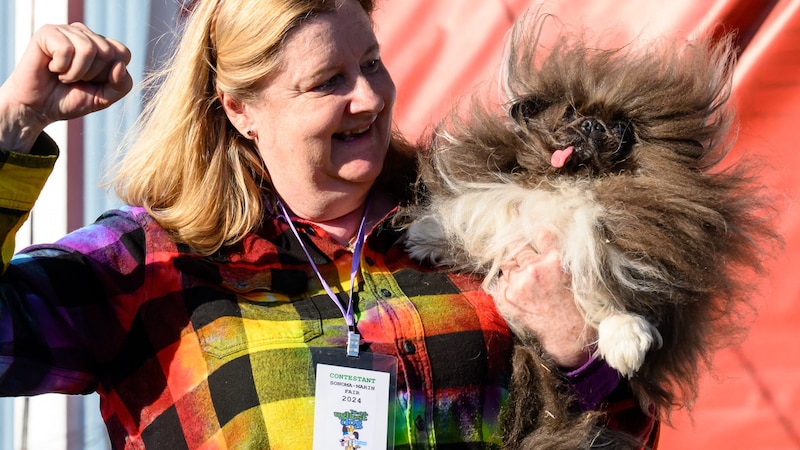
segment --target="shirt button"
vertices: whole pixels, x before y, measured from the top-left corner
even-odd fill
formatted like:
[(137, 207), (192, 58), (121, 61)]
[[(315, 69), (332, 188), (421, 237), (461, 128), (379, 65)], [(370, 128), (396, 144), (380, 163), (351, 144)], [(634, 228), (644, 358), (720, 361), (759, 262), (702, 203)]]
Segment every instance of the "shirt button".
[(413, 354), (417, 351), (416, 350), (415, 346), (411, 340), (405, 340), (403, 343), (403, 347), (404, 351), (408, 354)]
[(389, 298), (393, 295), (392, 294), (389, 290), (385, 289), (381, 289), (380, 292), (382, 296), (386, 298)]
[(311, 236), (315, 236), (316, 234), (315, 230), (313, 227), (309, 226), (307, 227), (306, 227), (304, 231), (307, 235)]
[(368, 256), (364, 258), (366, 263), (370, 266), (373, 266), (374, 264), (374, 260)]
[(418, 415), (415, 420), (415, 425), (417, 429), (421, 431), (425, 431), (426, 429), (426, 425), (425, 421), (422, 417)]

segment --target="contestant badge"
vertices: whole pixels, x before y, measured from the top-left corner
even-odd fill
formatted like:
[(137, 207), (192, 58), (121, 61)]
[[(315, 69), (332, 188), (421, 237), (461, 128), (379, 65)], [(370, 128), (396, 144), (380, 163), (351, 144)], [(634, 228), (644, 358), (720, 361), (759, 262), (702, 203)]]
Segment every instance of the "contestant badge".
[[(396, 359), (387, 355), (362, 354), (359, 358), (347, 357), (341, 351), (340, 356), (325, 358), (323, 363), (315, 354), (316, 366), (315, 408), (313, 443), (313, 450), (329, 450), (335, 448), (350, 450), (380, 450), (393, 448), (394, 397), (395, 387)], [(385, 364), (376, 364), (376, 358), (381, 359)]]

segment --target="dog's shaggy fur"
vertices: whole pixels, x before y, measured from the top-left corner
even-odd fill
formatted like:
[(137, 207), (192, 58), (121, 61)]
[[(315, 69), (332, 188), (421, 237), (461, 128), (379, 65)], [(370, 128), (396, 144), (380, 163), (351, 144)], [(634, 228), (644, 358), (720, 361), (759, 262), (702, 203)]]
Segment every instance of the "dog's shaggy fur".
[[(734, 141), (734, 114), (729, 99), (735, 56), (731, 36), (680, 43), (661, 41), (609, 50), (589, 47), (583, 36), (564, 36), (544, 56), (536, 40), (542, 21), (529, 18), (516, 25), (509, 47), (506, 69), (507, 108), (499, 114), (477, 103), (464, 118), (456, 114), (436, 132), (429, 152), (421, 161), (421, 180), (427, 194), (410, 214), (415, 220), (408, 230), (408, 247), (413, 257), (485, 275), (487, 291), (510, 255), (533, 242), (536, 233), (546, 229), (557, 237), (564, 269), (572, 275), (572, 293), (589, 326), (598, 330), (597, 353), (626, 377), (642, 407), (666, 417), (674, 407), (689, 407), (696, 395), (699, 370), (707, 365), (713, 352), (744, 327), (739, 317), (750, 293), (747, 271), (762, 272), (763, 244), (777, 240), (769, 225), (770, 206), (750, 163), (720, 164)], [(555, 394), (555, 378), (538, 369), (546, 360), (520, 329), (506, 444), (512, 448), (574, 448), (608, 444), (596, 433), (597, 413), (571, 414)], [(552, 429), (530, 412), (544, 410), (559, 421)]]

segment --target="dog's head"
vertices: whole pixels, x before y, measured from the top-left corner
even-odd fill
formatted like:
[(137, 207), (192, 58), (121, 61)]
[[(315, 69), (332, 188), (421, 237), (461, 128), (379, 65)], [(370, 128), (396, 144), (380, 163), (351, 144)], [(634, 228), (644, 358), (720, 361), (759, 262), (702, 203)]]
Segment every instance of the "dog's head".
[[(477, 101), (467, 115), (456, 113), (437, 129), (431, 147), (435, 149), (421, 169), (428, 188), (446, 195), (454, 183), (494, 181), (499, 177), (511, 177), (518, 183), (534, 186), (554, 177), (604, 178), (609, 175), (637, 176), (641, 179), (664, 180), (689, 172), (703, 173), (721, 161), (732, 145), (734, 113), (728, 105), (735, 54), (731, 35), (683, 42), (669, 40), (638, 42), (610, 49), (589, 45), (584, 35), (562, 35), (550, 49), (537, 40), (548, 16), (534, 16), (518, 23), (511, 34), (503, 72), (503, 86), (507, 100), (503, 115)], [(437, 175), (425, 175), (434, 166)]]
[(611, 49), (602, 49), (588, 45), (583, 37), (565, 35), (549, 50), (536, 41), (543, 19), (537, 24), (523, 23), (515, 28), (509, 47), (505, 78), (509, 127), (521, 139), (516, 154), (504, 156), (517, 160), (500, 164), (519, 173), (530, 172), (537, 178), (544, 174), (586, 176), (596, 176), (626, 174), (644, 176), (689, 169), (704, 170), (717, 163), (728, 150), (733, 112), (726, 106), (729, 97), (732, 71), (735, 56), (730, 37), (683, 42), (661, 41), (634, 43)]
[[(620, 114), (604, 114), (599, 111), (586, 114), (574, 105), (568, 104), (564, 107), (553, 105), (546, 105), (538, 98), (531, 96), (517, 99), (510, 105), (509, 115), (521, 127), (544, 134), (543, 140), (549, 140), (547, 148), (550, 153), (550, 165), (554, 171), (576, 174), (599, 174), (618, 173), (627, 168), (633, 167), (631, 155), (636, 139), (633, 122)], [(555, 108), (561, 116), (550, 125), (544, 125), (545, 109)]]

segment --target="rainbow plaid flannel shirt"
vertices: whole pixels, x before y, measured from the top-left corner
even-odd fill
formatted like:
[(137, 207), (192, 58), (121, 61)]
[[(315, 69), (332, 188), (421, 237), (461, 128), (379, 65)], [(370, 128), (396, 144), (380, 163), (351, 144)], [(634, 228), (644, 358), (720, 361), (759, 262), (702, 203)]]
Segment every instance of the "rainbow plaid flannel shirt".
[[(101, 410), (114, 448), (210, 449), (214, 448), (311, 449), (314, 402), (313, 348), (345, 346), (347, 329), (342, 314), (326, 294), (285, 222), (273, 217), (259, 231), (209, 257), (200, 257), (172, 239), (141, 207), (126, 207), (104, 214), (95, 223), (65, 236), (54, 244), (32, 246), (10, 259), (15, 231), (24, 220), (55, 161), (56, 147), (43, 133), (32, 156), (0, 151), (0, 234), (3, 238), (3, 276), (0, 282), (0, 395), (11, 396), (56, 392), (75, 394), (97, 391), (101, 398)], [(383, 223), (372, 230), (366, 241), (355, 297), (362, 351), (393, 355), (398, 359), (395, 448), (499, 448), (499, 412), (507, 396), (512, 340), (509, 330), (475, 280), (420, 267), (408, 258), (398, 240), (400, 232)], [(322, 275), (337, 293), (349, 291), (351, 253), (310, 223), (296, 223)]]

